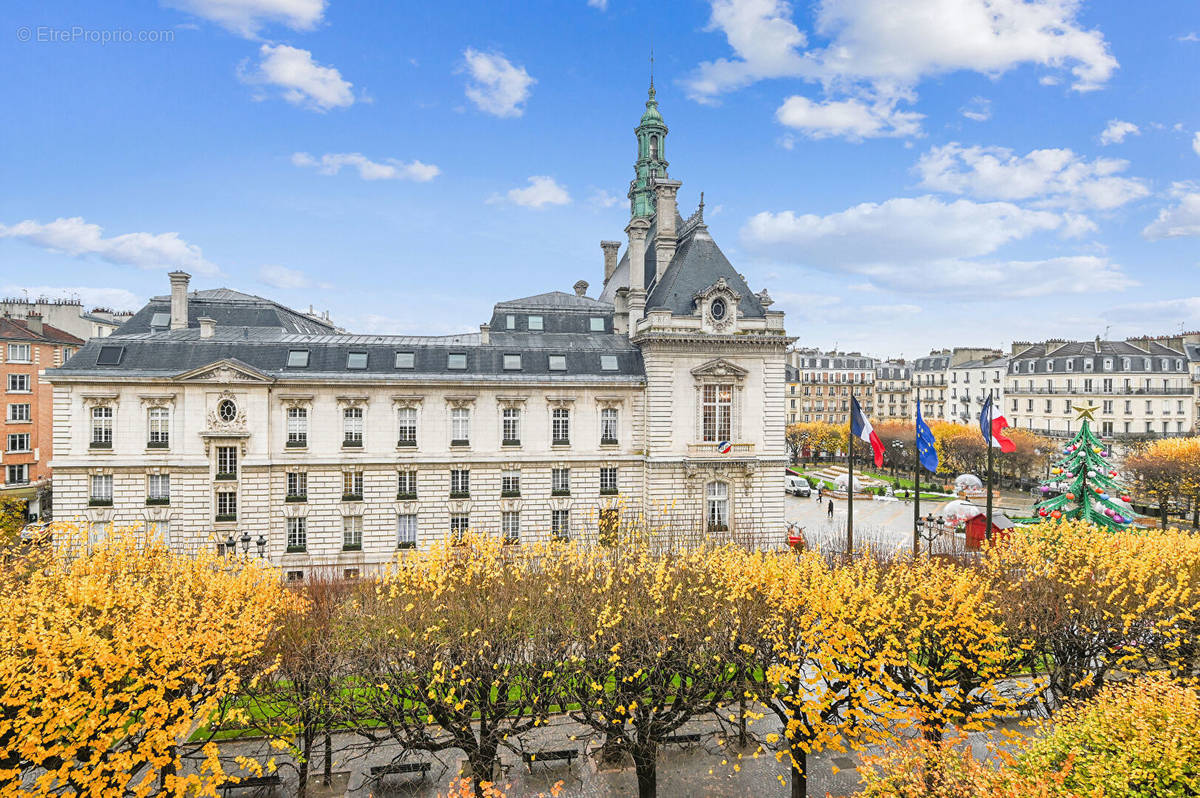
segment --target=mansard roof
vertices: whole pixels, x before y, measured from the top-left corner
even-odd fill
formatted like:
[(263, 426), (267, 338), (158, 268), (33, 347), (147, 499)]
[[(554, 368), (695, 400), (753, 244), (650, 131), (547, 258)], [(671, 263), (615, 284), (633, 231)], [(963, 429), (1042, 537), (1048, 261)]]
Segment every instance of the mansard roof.
[(515, 311), (562, 310), (569, 311), (573, 310), (586, 311), (613, 312), (613, 307), (612, 303), (560, 291), (552, 291), (528, 297), (501, 302), (494, 305), (497, 310)]
[[(188, 294), (188, 327), (198, 329), (200, 317), (213, 318), (220, 327), (271, 328), (291, 333), (321, 334), (335, 331), (336, 327), (332, 323), (294, 310), (271, 300), (226, 288), (193, 291)], [(164, 329), (169, 324), (170, 296), (156, 296), (144, 307), (118, 328), (112, 335), (124, 336)]]

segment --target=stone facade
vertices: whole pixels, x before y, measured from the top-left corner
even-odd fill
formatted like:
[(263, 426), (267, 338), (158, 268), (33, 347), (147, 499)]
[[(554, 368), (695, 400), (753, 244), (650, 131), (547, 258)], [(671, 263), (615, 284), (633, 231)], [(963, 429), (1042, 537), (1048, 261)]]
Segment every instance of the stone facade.
[(850, 402), (851, 393), (857, 397), (864, 413), (871, 419), (876, 413), (875, 389), (876, 373), (876, 360), (855, 352), (822, 352), (815, 349), (794, 349), (788, 353), (788, 364), (797, 382), (788, 385), (788, 414), (792, 414), (791, 404), (794, 394), (799, 403), (795, 418), (789, 422), (825, 422), (839, 424), (849, 424)]

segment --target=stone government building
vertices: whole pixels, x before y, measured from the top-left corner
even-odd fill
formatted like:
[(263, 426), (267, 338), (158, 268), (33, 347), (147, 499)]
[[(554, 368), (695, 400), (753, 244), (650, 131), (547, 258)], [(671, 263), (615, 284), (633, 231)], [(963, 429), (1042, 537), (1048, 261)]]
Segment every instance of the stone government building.
[(638, 148), (624, 254), (618, 241), (603, 241), (604, 287), (596, 299), (582, 280), (568, 293), (556, 291), (499, 303), (478, 333), (446, 336), (347, 335), (324, 319), (228, 289), (188, 291), (189, 275), (172, 272), (170, 296), (157, 297), (108, 338), (91, 340), (65, 365), (48, 373), (54, 387), (55, 515), (94, 525), (148, 523), (180, 551), (196, 550), (230, 538), (264, 536), (267, 556), (296, 579), (318, 565), (351, 573), (393, 559), (396, 549), (423, 545), (467, 529), (503, 535), (514, 542), (554, 536), (592, 538), (603, 528), (642, 523), (659, 535), (783, 539), (785, 353), (791, 339), (765, 291), (755, 295), (718, 248), (703, 221), (703, 204), (685, 221), (675, 206), (680, 183), (667, 175), (666, 128), (652, 88), (636, 134)]

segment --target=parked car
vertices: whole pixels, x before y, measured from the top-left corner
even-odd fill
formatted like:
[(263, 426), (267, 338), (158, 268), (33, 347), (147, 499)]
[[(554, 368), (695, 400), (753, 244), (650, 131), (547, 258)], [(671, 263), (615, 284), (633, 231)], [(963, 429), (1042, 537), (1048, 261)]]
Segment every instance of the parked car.
[(785, 477), (785, 493), (791, 494), (796, 496), (805, 497), (811, 496), (811, 487), (806, 478), (788, 473)]

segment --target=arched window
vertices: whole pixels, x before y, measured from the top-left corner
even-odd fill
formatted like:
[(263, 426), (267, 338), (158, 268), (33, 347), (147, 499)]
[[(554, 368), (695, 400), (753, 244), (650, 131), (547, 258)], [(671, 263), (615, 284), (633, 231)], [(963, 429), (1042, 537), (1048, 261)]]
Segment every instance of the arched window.
[(649, 157), (652, 159), (657, 159), (659, 154), (659, 140), (657, 135), (651, 135), (649, 142)]
[(727, 483), (715, 481), (707, 484), (706, 489), (706, 524), (708, 532), (723, 532), (729, 529), (729, 510), (728, 487)]

